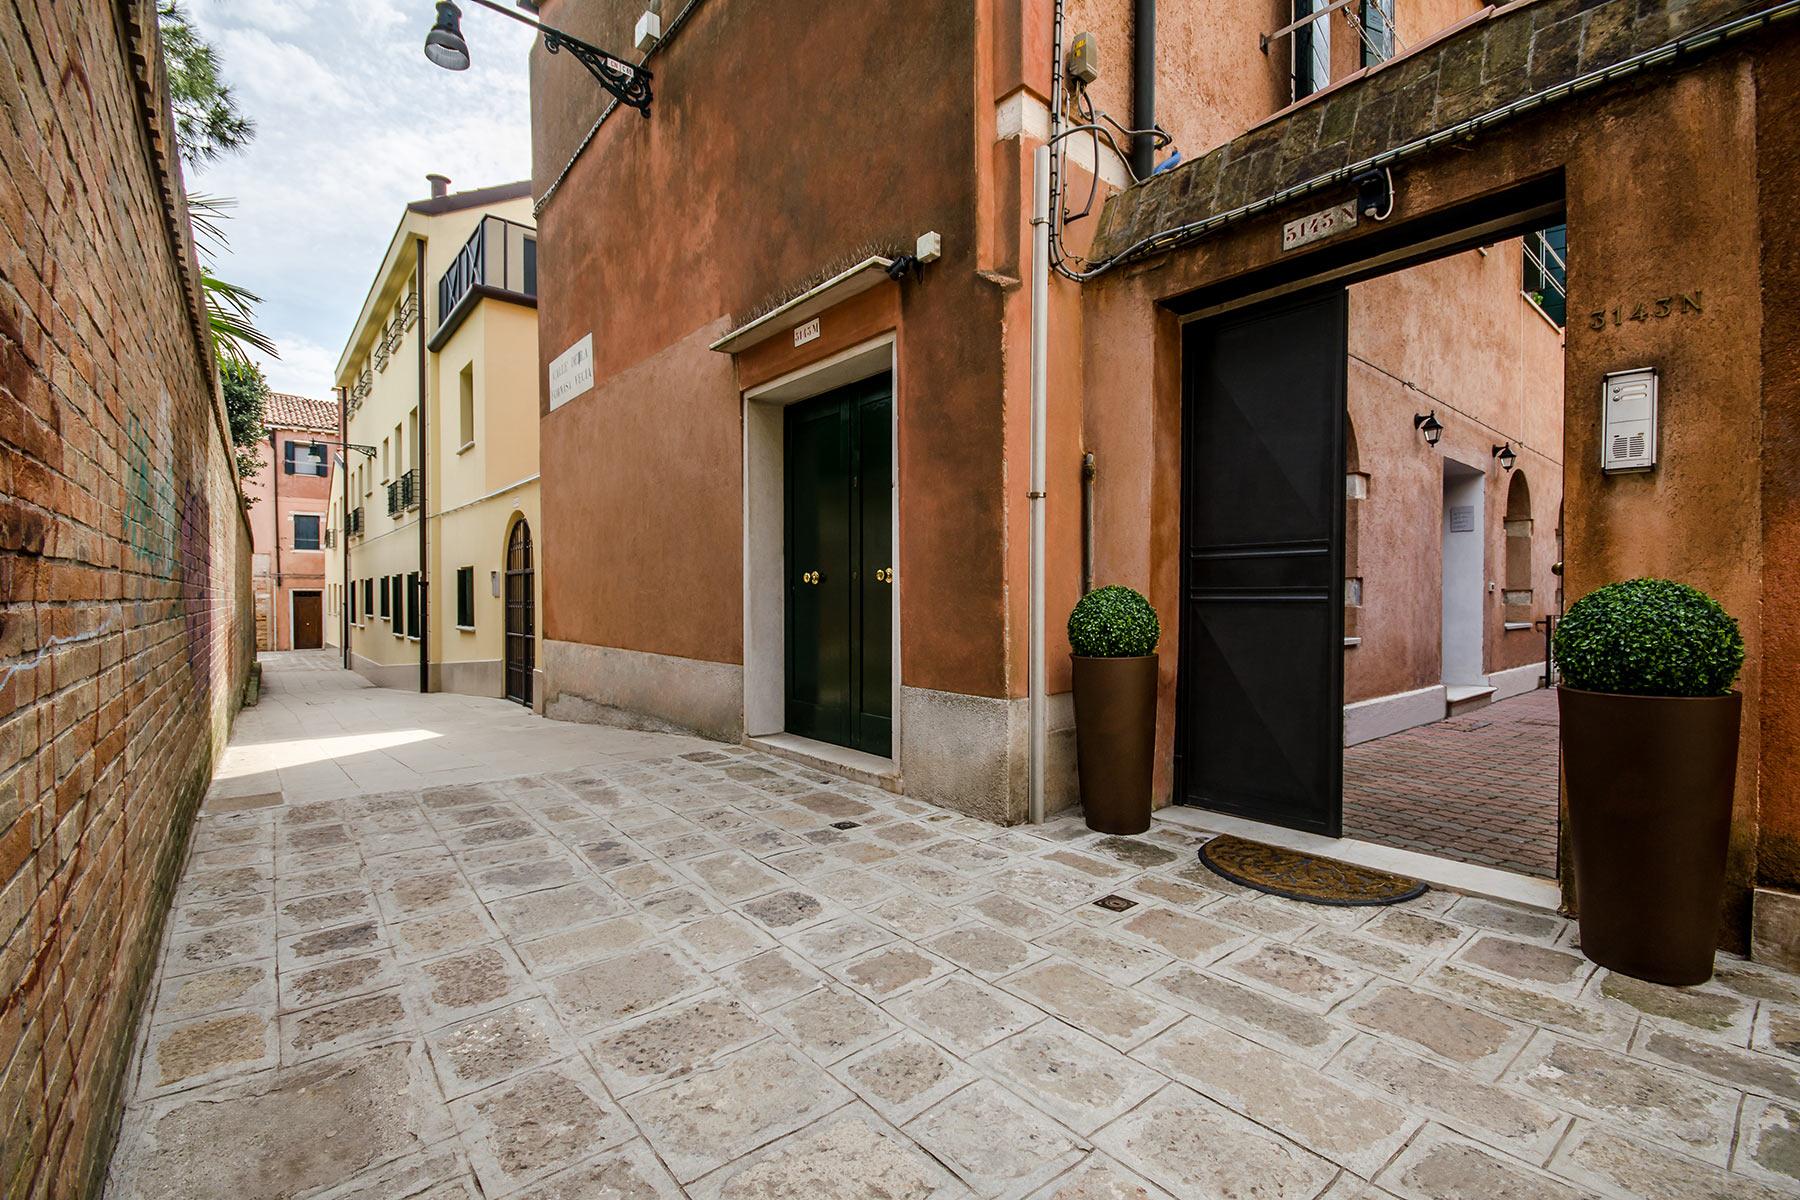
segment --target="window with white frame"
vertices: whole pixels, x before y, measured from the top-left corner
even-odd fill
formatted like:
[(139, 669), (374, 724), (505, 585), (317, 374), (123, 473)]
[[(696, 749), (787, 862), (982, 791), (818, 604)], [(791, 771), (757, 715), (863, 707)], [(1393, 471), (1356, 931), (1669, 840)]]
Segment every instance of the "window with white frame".
[(293, 517), (293, 532), (292, 545), (294, 550), (320, 550), (321, 517), (317, 514), (303, 514), (295, 513)]

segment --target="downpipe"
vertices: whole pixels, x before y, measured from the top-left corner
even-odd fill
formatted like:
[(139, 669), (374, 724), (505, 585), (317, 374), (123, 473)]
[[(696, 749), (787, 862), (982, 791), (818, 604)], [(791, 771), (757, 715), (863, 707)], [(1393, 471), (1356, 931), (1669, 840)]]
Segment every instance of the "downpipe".
[(1046, 143), (1034, 151), (1033, 250), (1031, 294), (1030, 423), (1031, 457), (1029, 502), (1030, 540), (1028, 703), (1030, 735), (1029, 754), (1029, 821), (1035, 825), (1044, 822), (1047, 740), (1045, 642), (1045, 523), (1048, 317), (1050, 261), (1052, 147)]

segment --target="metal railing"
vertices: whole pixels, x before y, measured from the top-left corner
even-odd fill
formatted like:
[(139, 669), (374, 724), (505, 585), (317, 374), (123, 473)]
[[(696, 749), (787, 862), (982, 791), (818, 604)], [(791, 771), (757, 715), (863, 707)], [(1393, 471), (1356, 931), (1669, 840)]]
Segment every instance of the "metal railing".
[(348, 511), (346, 523), (346, 536), (359, 535), (364, 534), (364, 509), (360, 505)]
[(421, 501), (420, 490), (418, 484), (419, 471), (415, 468), (406, 472), (387, 485), (388, 515), (393, 516), (418, 508)]
[(537, 285), (536, 232), (530, 227), (492, 215), (483, 217), (438, 284), (438, 324), (440, 328), (453, 319), (461, 305), (480, 289), (535, 298)]

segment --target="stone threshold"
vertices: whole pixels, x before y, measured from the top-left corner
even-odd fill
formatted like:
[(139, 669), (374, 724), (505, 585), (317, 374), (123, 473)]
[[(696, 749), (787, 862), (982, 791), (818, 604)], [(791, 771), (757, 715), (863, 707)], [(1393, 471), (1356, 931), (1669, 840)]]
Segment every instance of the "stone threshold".
[(743, 745), (778, 757), (897, 794), (901, 792), (900, 770), (896, 761), (853, 749), (785, 733), (758, 736), (745, 736)]
[(1553, 881), (1350, 838), (1331, 838), (1183, 805), (1170, 805), (1156, 811), (1157, 819), (1212, 833), (1231, 834), (1337, 861), (1405, 874), (1437, 887), (1557, 913), (1561, 902), (1561, 885)]

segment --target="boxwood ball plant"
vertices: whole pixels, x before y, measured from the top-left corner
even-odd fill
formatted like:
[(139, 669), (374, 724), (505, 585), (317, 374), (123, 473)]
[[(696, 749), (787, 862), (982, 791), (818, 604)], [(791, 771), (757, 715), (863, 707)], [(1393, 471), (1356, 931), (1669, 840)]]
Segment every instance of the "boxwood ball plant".
[(1555, 630), (1552, 650), (1565, 684), (1578, 689), (1617, 694), (1680, 697), (1714, 696), (1729, 692), (1746, 656), (1738, 623), (1710, 596), (1690, 586), (1665, 579), (1641, 578), (1603, 586), (1574, 603)]
[(1160, 636), (1160, 624), (1155, 610), (1141, 594), (1128, 587), (1113, 585), (1098, 589), (1083, 597), (1074, 608), (1068, 621), (1068, 637), (1074, 654), (1083, 657), (1106, 658), (1140, 657), (1154, 653)]

